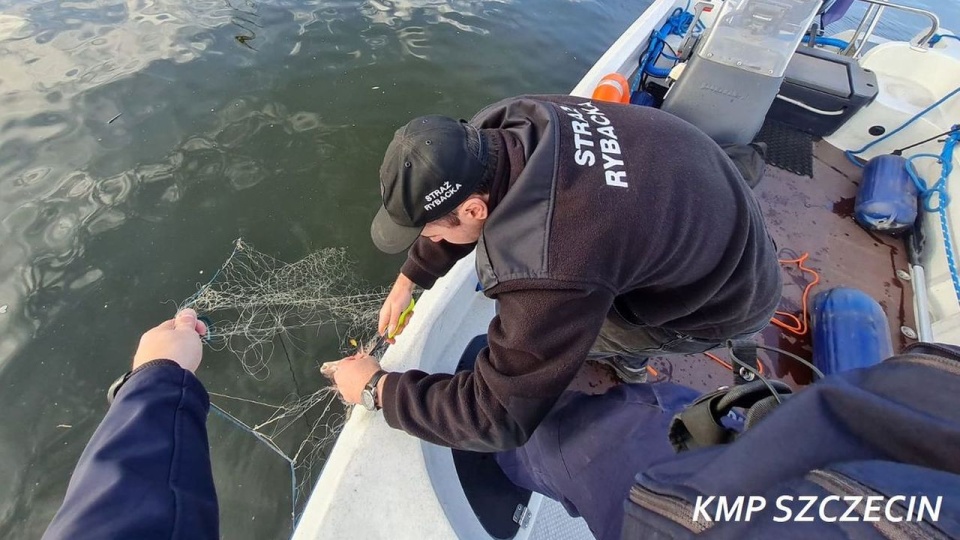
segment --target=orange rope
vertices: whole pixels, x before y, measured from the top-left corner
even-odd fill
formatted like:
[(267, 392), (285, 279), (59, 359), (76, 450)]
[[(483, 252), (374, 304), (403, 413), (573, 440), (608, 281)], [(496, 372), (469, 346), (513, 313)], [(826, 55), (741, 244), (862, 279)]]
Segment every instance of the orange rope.
[[(785, 265), (794, 264), (803, 272), (812, 274), (813, 278), (805, 287), (801, 299), (801, 316), (799, 317), (791, 313), (780, 311), (776, 311), (771, 323), (798, 336), (805, 336), (809, 331), (808, 318), (808, 303), (810, 291), (820, 282), (820, 275), (814, 270), (804, 265), (809, 257), (809, 253), (803, 253), (799, 258), (779, 260), (780, 263)], [(706, 356), (730, 371), (735, 371), (734, 366), (714, 354), (707, 352)], [(758, 373), (764, 374), (764, 363), (758, 360)], [(785, 318), (787, 322), (776, 317), (778, 316)]]
[[(783, 259), (778, 262), (784, 265), (795, 264), (803, 272), (812, 274), (813, 278), (805, 287), (801, 299), (801, 314), (799, 318), (790, 312), (776, 311), (771, 323), (785, 330), (800, 336), (805, 336), (809, 332), (808, 318), (809, 320), (808, 307), (809, 293), (821, 280), (819, 273), (804, 264), (809, 257), (809, 253), (805, 252), (798, 259)], [(731, 371), (735, 371), (733, 365), (713, 354), (706, 352), (707, 357)], [(757, 359), (758, 373), (763, 375), (765, 370), (763, 362)], [(788, 322), (778, 319), (778, 315), (785, 318)], [(648, 367), (649, 370), (656, 371)]]
[[(796, 264), (801, 271), (813, 275), (813, 278), (805, 287), (801, 298), (802, 310), (800, 318), (793, 314), (781, 311), (776, 311), (774, 316), (770, 321), (775, 325), (798, 336), (803, 336), (807, 334), (809, 330), (808, 319), (808, 304), (809, 294), (813, 287), (819, 283), (820, 279), (820, 275), (814, 270), (804, 265), (805, 261), (809, 258), (809, 253), (804, 253), (798, 259), (780, 260), (780, 264)], [(788, 322), (778, 319), (777, 316), (785, 318)]]
[(721, 365), (727, 369), (733, 372), (733, 366), (717, 356), (707, 352), (704, 353), (707, 357)]

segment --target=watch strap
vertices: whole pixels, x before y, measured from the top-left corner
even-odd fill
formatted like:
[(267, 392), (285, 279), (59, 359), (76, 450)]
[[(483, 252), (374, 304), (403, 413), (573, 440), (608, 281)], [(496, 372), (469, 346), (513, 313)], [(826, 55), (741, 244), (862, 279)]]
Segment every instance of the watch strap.
[(163, 365), (169, 365), (182, 367), (174, 361), (167, 359), (155, 359), (141, 365), (132, 371), (128, 371), (113, 381), (107, 391), (107, 401), (111, 406), (120, 389), (132, 376), (141, 371), (154, 366)]
[(380, 379), (387, 375), (387, 371), (380, 369), (372, 376), (365, 387), (371, 394), (373, 398), (374, 407), (378, 410), (382, 407), (379, 405), (378, 386)]
[(106, 396), (108, 405), (112, 405), (116, 395), (120, 389), (127, 381), (133, 375), (133, 371), (128, 371), (113, 381), (109, 387)]

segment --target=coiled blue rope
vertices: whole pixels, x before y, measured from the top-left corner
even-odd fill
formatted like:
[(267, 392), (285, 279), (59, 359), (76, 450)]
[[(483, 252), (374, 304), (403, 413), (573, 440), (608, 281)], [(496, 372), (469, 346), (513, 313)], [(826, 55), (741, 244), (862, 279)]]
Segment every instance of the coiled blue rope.
[[(953, 169), (953, 157), (955, 148), (960, 141), (960, 126), (954, 126), (955, 131), (946, 139), (943, 149), (940, 155), (926, 153), (912, 156), (907, 160), (907, 171), (920, 192), (920, 199), (923, 209), (928, 212), (938, 212), (940, 219), (941, 231), (944, 239), (945, 253), (955, 292), (958, 302), (960, 302), (960, 276), (958, 272), (948, 218), (947, 209), (951, 200), (947, 188), (947, 181)], [(929, 187), (916, 171), (913, 161), (922, 158), (928, 158), (937, 159), (942, 165), (941, 176), (933, 186)]]
[(857, 150), (849, 150), (845, 152), (846, 157), (855, 165), (862, 168), (864, 165), (857, 160), (855, 156), (864, 152), (883, 141), (895, 135), (932, 110), (936, 108), (949, 99), (960, 93), (960, 87), (958, 87), (947, 94), (939, 100), (928, 107), (911, 118), (901, 126)]
[[(687, 8), (676, 8), (661, 28), (652, 32), (646, 51), (641, 55), (638, 70), (632, 85), (632, 92), (639, 90), (641, 81), (645, 73), (662, 79), (669, 75), (671, 68), (661, 68), (654, 66), (661, 55), (675, 62), (679, 61), (678, 57), (664, 52), (667, 36), (672, 35), (684, 36), (693, 22), (695, 16), (686, 9), (690, 6), (688, 1)], [(697, 29), (702, 30), (705, 26), (698, 20)]]

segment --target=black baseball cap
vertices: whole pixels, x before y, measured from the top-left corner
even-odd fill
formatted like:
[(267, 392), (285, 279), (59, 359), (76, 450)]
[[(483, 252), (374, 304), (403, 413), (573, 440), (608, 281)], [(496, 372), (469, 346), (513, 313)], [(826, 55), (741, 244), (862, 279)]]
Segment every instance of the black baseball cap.
[(437, 115), (416, 118), (397, 130), (387, 149), (380, 171), (381, 190), (383, 204), (372, 222), (371, 236), (376, 246), (383, 252), (394, 254), (408, 249), (417, 239), (425, 225), (450, 213), (475, 192), (488, 177), (495, 165), (490, 158), (490, 146), (478, 129), (465, 121)]

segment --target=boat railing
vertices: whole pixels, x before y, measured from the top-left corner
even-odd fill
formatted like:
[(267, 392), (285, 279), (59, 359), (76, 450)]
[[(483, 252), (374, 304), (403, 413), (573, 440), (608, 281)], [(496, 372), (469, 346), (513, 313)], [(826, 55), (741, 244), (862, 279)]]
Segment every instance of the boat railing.
[(936, 13), (924, 9), (892, 3), (886, 0), (858, 0), (869, 5), (854, 34), (843, 54), (857, 58), (861, 56), (866, 45), (873, 34), (884, 12), (887, 8), (926, 16), (932, 22), (929, 30), (915, 41), (910, 44), (919, 49), (924, 49), (930, 48), (930, 40), (939, 32), (940, 20)]

